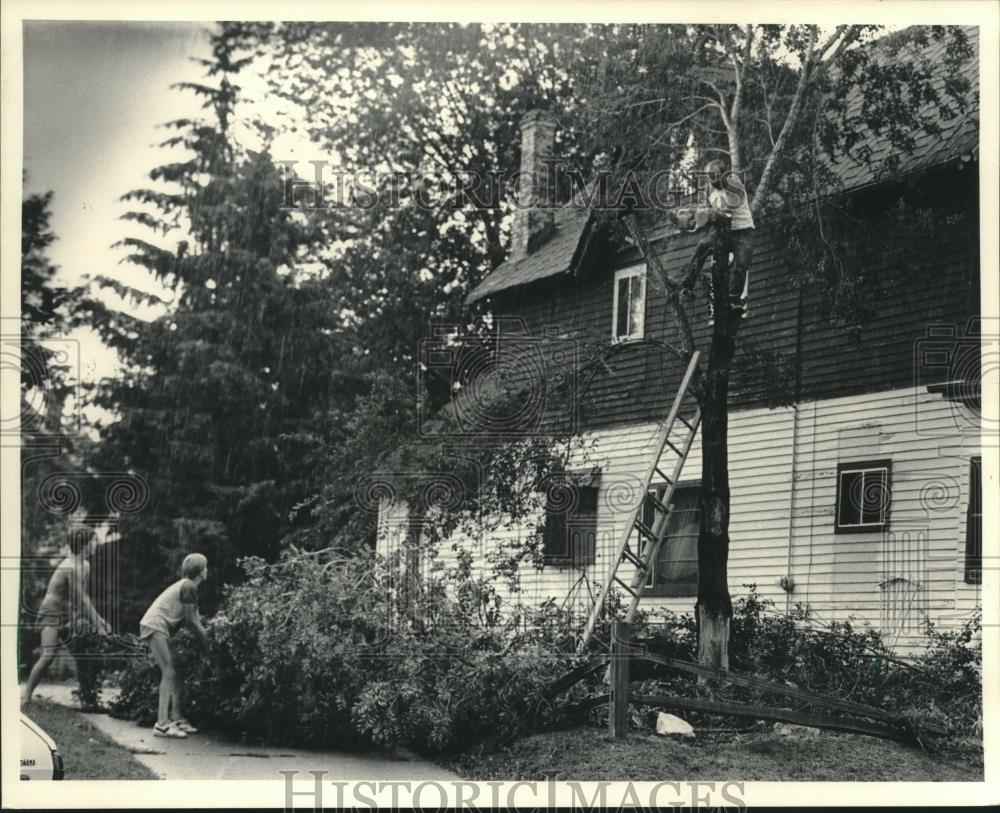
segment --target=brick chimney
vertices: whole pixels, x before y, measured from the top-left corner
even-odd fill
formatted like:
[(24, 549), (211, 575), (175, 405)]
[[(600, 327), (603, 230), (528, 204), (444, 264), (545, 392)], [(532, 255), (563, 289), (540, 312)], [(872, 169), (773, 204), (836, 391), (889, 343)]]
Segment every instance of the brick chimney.
[(550, 236), (554, 226), (554, 202), (551, 198), (549, 186), (549, 168), (542, 161), (553, 157), (555, 140), (556, 118), (546, 111), (535, 109), (525, 114), (521, 122), (521, 160), (517, 191), (517, 200), (512, 228), (512, 243), (511, 260), (520, 260), (538, 248)]

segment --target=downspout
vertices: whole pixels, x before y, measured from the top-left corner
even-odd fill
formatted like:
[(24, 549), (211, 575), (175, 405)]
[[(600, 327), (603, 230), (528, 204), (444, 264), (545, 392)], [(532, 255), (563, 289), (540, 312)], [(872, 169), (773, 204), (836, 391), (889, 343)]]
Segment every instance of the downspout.
[[(804, 293), (804, 284), (800, 279), (797, 308), (795, 362), (795, 378), (793, 399), (792, 434), (792, 452), (788, 512), (788, 527), (785, 578), (791, 580), (792, 551), (794, 536), (794, 510), (796, 486), (798, 425), (799, 421), (799, 404), (801, 393), (802, 359), (801, 360)], [(785, 615), (790, 614), (791, 592), (795, 585), (788, 580), (785, 587)]]

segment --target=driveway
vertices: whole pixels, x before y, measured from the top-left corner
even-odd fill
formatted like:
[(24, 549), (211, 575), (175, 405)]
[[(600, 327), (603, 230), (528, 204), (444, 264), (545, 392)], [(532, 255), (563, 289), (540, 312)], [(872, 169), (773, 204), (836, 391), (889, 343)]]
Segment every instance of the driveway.
[[(137, 759), (164, 779), (281, 779), (280, 770), (297, 771), (302, 779), (308, 778), (307, 771), (326, 770), (324, 781), (353, 780), (402, 781), (407, 780), (458, 780), (458, 776), (435, 764), (403, 751), (396, 759), (380, 755), (251, 746), (236, 742), (216, 733), (202, 732), (182, 740), (154, 737), (152, 729), (102, 714), (87, 714), (86, 719), (111, 738), (131, 751)], [(73, 684), (41, 684), (34, 695), (71, 708), (79, 708), (72, 696)]]

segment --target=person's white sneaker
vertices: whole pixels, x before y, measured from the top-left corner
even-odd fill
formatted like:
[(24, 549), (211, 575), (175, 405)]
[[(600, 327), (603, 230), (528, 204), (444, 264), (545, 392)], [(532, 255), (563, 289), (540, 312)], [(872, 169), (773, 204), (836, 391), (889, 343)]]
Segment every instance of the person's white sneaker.
[(154, 725), (154, 736), (158, 737), (175, 738), (187, 738), (188, 735), (173, 722), (163, 725), (158, 724)]
[(180, 718), (171, 722), (173, 725), (180, 730), (188, 734), (194, 734), (198, 732), (198, 729), (191, 724), (184, 718)]

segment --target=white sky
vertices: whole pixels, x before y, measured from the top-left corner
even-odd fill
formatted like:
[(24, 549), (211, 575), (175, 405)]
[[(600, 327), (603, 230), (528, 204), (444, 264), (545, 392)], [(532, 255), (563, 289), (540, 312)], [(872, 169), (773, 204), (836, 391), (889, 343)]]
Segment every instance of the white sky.
[[(172, 119), (200, 116), (202, 100), (189, 91), (170, 88), (179, 81), (204, 81), (203, 67), (190, 58), (211, 58), (205, 22), (31, 21), (24, 24), (24, 167), (27, 173), (26, 194), (53, 191), (51, 227), (57, 239), (48, 252), (64, 281), (75, 285), (88, 276), (108, 275), (140, 289), (159, 290), (142, 268), (119, 264), (123, 252), (111, 246), (125, 236), (151, 237), (144, 227), (118, 219), (130, 207), (119, 200), (125, 192), (152, 184), (147, 175), (156, 165), (184, 158), (183, 150), (168, 151), (156, 145), (173, 133), (158, 126)], [(72, 337), (81, 343), (81, 379), (90, 380), (115, 373), (115, 356), (90, 331), (77, 331)], [(306, 158), (305, 147), (280, 141), (278, 158)], [(247, 76), (247, 90), (259, 92), (264, 84)]]
[(170, 154), (154, 145), (169, 134), (156, 126), (172, 118), (198, 115), (200, 103), (192, 94), (168, 88), (175, 81), (199, 81), (202, 69), (188, 60), (190, 56), (210, 57), (201, 23), (43, 22), (25, 23), (25, 77), (24, 156), (28, 192), (54, 191), (52, 227), (59, 239), (49, 253), (68, 279), (113, 272), (119, 255), (109, 245), (127, 233), (135, 233), (135, 227), (116, 221), (126, 207), (117, 200), (124, 192), (148, 184), (147, 172)]
[[(109, 275), (135, 285), (143, 271), (118, 265), (121, 253), (110, 246), (124, 236), (142, 234), (138, 226), (118, 220), (127, 207), (118, 200), (123, 193), (148, 184), (147, 173), (170, 154), (154, 145), (168, 136), (158, 125), (173, 118), (198, 115), (200, 102), (191, 94), (168, 88), (173, 82), (200, 79), (201, 68), (189, 60), (190, 56), (210, 57), (203, 23), (67, 22), (31, 21), (24, 24), (24, 160), (27, 193), (53, 191), (51, 228), (58, 239), (48, 252), (64, 280), (75, 285), (88, 275)], [(92, 335), (84, 332), (72, 336), (81, 342), (82, 378), (111, 374), (115, 356)]]

